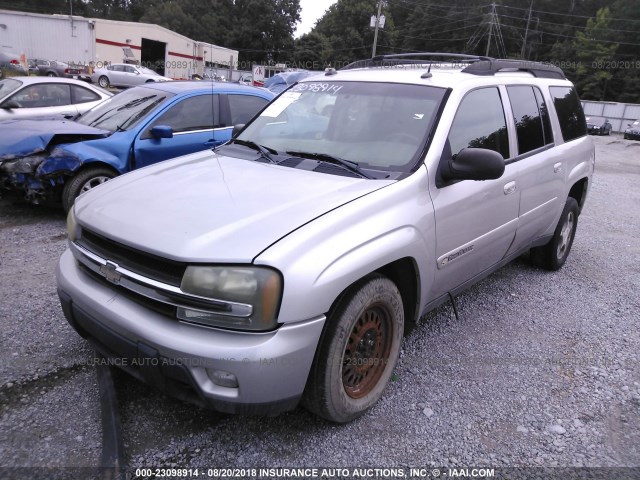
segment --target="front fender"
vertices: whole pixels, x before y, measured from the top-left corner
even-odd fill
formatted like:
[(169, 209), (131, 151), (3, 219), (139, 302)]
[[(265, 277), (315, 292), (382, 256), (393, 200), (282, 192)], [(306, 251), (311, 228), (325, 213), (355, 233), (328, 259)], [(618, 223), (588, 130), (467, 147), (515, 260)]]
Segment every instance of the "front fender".
[(283, 296), (278, 319), (284, 323), (302, 320), (327, 313), (337, 298), (351, 285), (372, 272), (400, 259), (410, 258), (418, 267), (420, 278), (419, 304), (424, 305), (428, 287), (433, 285), (435, 261), (429, 261), (435, 254), (435, 235), (432, 206), (428, 192), (426, 170), (422, 169), (410, 177), (373, 192), (327, 213), (286, 236), (257, 257), (253, 263), (271, 266), (281, 271), (284, 278)]
[(105, 151), (90, 145), (79, 143), (75, 144), (63, 145), (54, 147), (47, 159), (40, 163), (35, 173), (35, 177), (48, 178), (63, 175), (71, 175), (85, 165), (93, 163), (98, 163), (105, 164), (111, 167), (116, 171), (121, 172), (123, 160), (126, 163), (127, 158), (122, 159), (117, 155)]

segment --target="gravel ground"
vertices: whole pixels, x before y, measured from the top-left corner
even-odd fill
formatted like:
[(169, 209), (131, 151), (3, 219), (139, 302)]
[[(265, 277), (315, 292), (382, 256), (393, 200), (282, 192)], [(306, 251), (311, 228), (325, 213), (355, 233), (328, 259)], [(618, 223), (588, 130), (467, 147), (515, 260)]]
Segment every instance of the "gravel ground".
[[(640, 241), (640, 143), (615, 137), (596, 137), (597, 171), (569, 259), (562, 271), (551, 273), (530, 267), (525, 258), (519, 259), (458, 297), (459, 321), (446, 305), (429, 314), (405, 341), (397, 371), (381, 402), (361, 418), (347, 425), (333, 425), (316, 418), (301, 408), (275, 418), (228, 416), (202, 410), (161, 395), (118, 371), (115, 378), (129, 467), (252, 467), (533, 466), (640, 467)], [(59, 211), (21, 204), (6, 198), (0, 201), (0, 430), (0, 466), (98, 466), (101, 449), (100, 407), (92, 351), (66, 323), (56, 297), (54, 268), (66, 242), (64, 217)]]

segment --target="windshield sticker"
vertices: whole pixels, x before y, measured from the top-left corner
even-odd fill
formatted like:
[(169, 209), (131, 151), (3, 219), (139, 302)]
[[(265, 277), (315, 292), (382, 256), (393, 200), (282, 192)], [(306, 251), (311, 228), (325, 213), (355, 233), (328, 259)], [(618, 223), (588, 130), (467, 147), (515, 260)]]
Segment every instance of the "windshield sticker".
[(272, 117), (277, 117), (289, 106), (300, 98), (301, 93), (291, 92), (293, 91), (287, 91), (280, 95), (280, 97), (265, 109), (261, 116)]
[(308, 91), (314, 93), (321, 93), (319, 92), (335, 95), (343, 88), (343, 85), (334, 85), (327, 83), (299, 83), (292, 88), (291, 91), (298, 92), (303, 92)]

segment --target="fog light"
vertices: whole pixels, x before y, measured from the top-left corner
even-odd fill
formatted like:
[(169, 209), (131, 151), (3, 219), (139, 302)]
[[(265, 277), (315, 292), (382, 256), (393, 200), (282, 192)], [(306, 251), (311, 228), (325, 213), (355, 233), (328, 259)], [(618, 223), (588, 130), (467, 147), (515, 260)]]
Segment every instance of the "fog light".
[(219, 386), (230, 388), (238, 388), (238, 383), (237, 379), (235, 375), (229, 372), (218, 370), (211, 370), (207, 369), (207, 373), (209, 377), (213, 383)]

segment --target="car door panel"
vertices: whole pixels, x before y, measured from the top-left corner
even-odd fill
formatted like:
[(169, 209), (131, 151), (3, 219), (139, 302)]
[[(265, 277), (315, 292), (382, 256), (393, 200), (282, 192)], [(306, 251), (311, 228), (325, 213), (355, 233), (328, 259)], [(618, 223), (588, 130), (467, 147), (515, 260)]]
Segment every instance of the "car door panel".
[(538, 87), (518, 85), (507, 87), (510, 108), (514, 119), (516, 136), (518, 140), (518, 155), (514, 160), (519, 166), (520, 207), (517, 234), (509, 252), (515, 252), (527, 246), (533, 240), (543, 235), (556, 220), (557, 215), (561, 209), (562, 198), (565, 182), (565, 163), (560, 149), (554, 148), (553, 135), (545, 101)]
[[(166, 109), (161, 112), (144, 128), (135, 141), (134, 150), (135, 167), (137, 168), (168, 159), (214, 147), (230, 139), (232, 127), (220, 127), (220, 118), (219, 95), (204, 94), (192, 96), (175, 102)], [(154, 138), (151, 134), (152, 127), (161, 125), (170, 126), (174, 132), (172, 138)]]
[[(504, 258), (515, 236), (519, 209), (518, 164), (509, 164), (499, 179), (483, 181), (466, 180), (440, 186), (431, 193), (435, 211), (436, 237), (436, 266), (432, 298), (443, 295), (494, 265)], [(495, 86), (471, 91), (462, 100), (451, 128), (441, 161), (445, 162), (463, 148), (487, 148), (500, 152), (505, 158), (510, 156), (509, 140), (504, 109), (501, 100), (501, 93)]]

